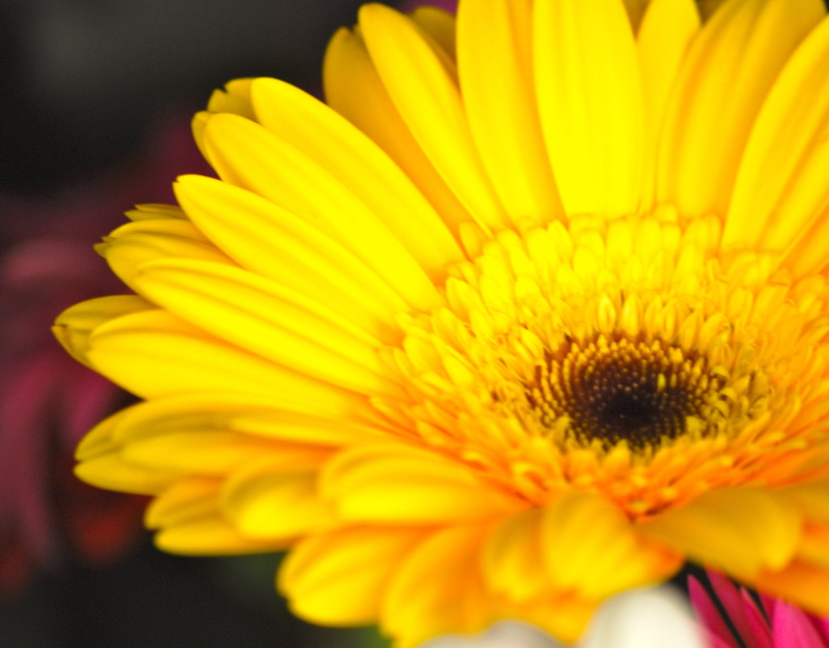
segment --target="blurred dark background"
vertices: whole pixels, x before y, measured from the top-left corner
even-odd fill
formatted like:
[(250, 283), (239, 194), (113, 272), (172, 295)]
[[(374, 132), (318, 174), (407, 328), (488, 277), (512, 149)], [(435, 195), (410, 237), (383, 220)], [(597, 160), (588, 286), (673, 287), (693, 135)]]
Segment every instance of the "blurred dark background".
[(3, 0), (0, 4), (0, 57), (2, 85), (0, 144), (0, 182), (6, 190), (43, 193), (89, 178), (140, 152), (159, 116), (174, 110), (194, 110), (202, 106), (213, 89), (238, 76), (276, 76), (312, 90), (319, 85), (321, 63), (326, 41), (337, 27), (354, 23), (359, 0)]
[[(103, 263), (90, 246), (123, 221), (122, 213), (135, 202), (171, 202), (170, 184), (177, 173), (206, 171), (189, 136), (189, 117), (204, 106), (211, 92), (235, 77), (268, 75), (281, 78), (319, 94), (323, 49), (336, 27), (354, 23), (358, 0), (0, 0), (0, 374), (26, 377), (31, 356), (48, 357), (57, 351), (48, 331), (49, 320), (73, 301), (113, 292)], [(64, 421), (51, 414), (14, 438), (1, 416), (17, 410), (0, 392), (0, 586), (0, 648), (274, 648), (300, 646), (374, 647), (383, 645), (372, 631), (342, 631), (313, 628), (293, 619), (273, 588), (277, 556), (201, 559), (170, 556), (155, 551), (147, 535), (136, 529), (134, 537), (96, 558), (94, 550), (79, 556), (64, 527), (47, 519), (64, 513), (66, 498), (57, 491), (66, 485), (74, 440), (67, 441)], [(37, 246), (47, 239), (52, 242), (41, 250), (68, 249), (91, 268), (81, 282), (54, 275)], [(3, 471), (8, 483), (38, 494), (34, 501), (16, 502), (14, 488), (3, 487)], [(40, 409), (55, 409), (55, 391), (37, 393)], [(47, 520), (32, 530), (18, 523), (40, 515)], [(23, 327), (37, 332), (22, 346), (16, 336)], [(17, 459), (28, 452), (28, 465)]]

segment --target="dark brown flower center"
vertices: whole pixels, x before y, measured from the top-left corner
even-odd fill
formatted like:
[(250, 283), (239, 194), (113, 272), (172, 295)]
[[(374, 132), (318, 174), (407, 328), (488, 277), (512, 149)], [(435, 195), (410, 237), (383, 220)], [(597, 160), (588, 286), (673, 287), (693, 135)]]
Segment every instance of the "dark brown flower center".
[(564, 418), (568, 421), (567, 434), (584, 443), (599, 439), (606, 448), (624, 440), (636, 451), (665, 439), (675, 439), (687, 431), (689, 417), (704, 418), (711, 395), (720, 387), (720, 380), (708, 374), (705, 360), (698, 353), (683, 351), (679, 346), (667, 344), (659, 340), (649, 343), (621, 337), (611, 338), (601, 335), (591, 342), (570, 341), (555, 351), (546, 353), (543, 364), (536, 367), (534, 381), (526, 386), (526, 396), (531, 407), (539, 414), (543, 425), (553, 427)]

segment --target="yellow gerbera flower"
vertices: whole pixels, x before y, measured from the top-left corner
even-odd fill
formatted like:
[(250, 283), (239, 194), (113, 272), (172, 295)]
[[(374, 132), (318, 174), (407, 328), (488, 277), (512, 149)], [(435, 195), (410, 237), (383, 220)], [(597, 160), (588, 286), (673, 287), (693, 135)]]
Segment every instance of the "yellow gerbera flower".
[(463, 0), (457, 17), (426, 8), (407, 16), (375, 3), (361, 8), (358, 28), (340, 30), (331, 41), (324, 69), (327, 106), (292, 86), (270, 78), (232, 81), (194, 121), (197, 141), (221, 179), (185, 175), (175, 183), (179, 206), (142, 206), (99, 247), (112, 268), (135, 293), (79, 303), (58, 318), (57, 335), (75, 357), (146, 400), (101, 423), (79, 447), (80, 477), (107, 488), (155, 495), (146, 518), (162, 548), (179, 553), (225, 553), (291, 548), (278, 580), (297, 614), (323, 624), (379, 623), (403, 648), (440, 633), (475, 631), (500, 618), (529, 619), (568, 641), (578, 636), (597, 601), (626, 588), (669, 578), (689, 558), (823, 613), (829, 612), (829, 151), (829, 31), (822, 0), (727, 0), (703, 24), (693, 0), (630, 1), (630, 16), (622, 0)]

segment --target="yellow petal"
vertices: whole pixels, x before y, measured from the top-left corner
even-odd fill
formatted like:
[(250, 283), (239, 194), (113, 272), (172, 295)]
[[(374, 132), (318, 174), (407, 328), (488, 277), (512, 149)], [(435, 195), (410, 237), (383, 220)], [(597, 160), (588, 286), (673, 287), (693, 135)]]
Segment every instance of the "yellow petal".
[(485, 543), (483, 557), (483, 572), (488, 585), (494, 592), (503, 592), (515, 601), (525, 601), (539, 595), (550, 586), (544, 570), (538, 567), (543, 564), (543, 555), (541, 543), (541, 527), (543, 516), (541, 509), (533, 508), (508, 517), (495, 529)]
[(393, 635), (402, 635), (396, 644), (404, 648), (410, 648), (431, 637), (451, 632), (474, 632), (482, 630), (492, 619), (491, 600), (482, 581), (479, 562), (482, 541), (487, 527), (461, 526), (437, 532), (410, 553), (402, 563), (389, 586), (382, 607), (382, 626)]
[(654, 207), (655, 200), (653, 183), (659, 137), (669, 99), (688, 46), (699, 30), (701, 23), (694, 0), (653, 0), (648, 6), (638, 34), (637, 43), (641, 68), (645, 118), (645, 163), (643, 201), (642, 210)]
[(209, 162), (209, 157), (204, 142), (204, 128), (210, 113), (206, 111), (200, 111), (194, 115), (191, 121), (191, 127), (194, 140), (202, 156)]
[(235, 79), (226, 84), (223, 90), (218, 89), (213, 92), (208, 103), (207, 110), (211, 112), (226, 112), (236, 114), (251, 120), (256, 120), (256, 116), (251, 99), (251, 78)]
[(233, 555), (272, 552), (284, 550), (287, 544), (278, 540), (266, 541), (248, 538), (236, 531), (231, 524), (215, 514), (207, 516), (164, 528), (157, 532), (154, 539), (155, 544), (160, 550), (175, 554), (196, 556), (205, 555)]
[(446, 265), (462, 259), (463, 255), (449, 230), (420, 192), (378, 146), (341, 116), (309, 95), (289, 84), (273, 79), (261, 78), (253, 83), (253, 97), (260, 123), (291, 145), (310, 155), (340, 181), (366, 206), (372, 211), (430, 275), (435, 281), (445, 278)]
[(442, 9), (430, 6), (418, 6), (410, 14), (411, 19), (427, 33), (437, 45), (439, 45), (452, 61), (456, 61), (456, 21), (455, 16)]
[(812, 563), (820, 569), (829, 569), (829, 526), (825, 523), (820, 524), (809, 521), (804, 526), (803, 537), (798, 552), (798, 559)]
[(474, 144), (464, 113), (458, 88), (436, 53), (414, 22), (391, 8), (377, 4), (367, 4), (360, 9), (359, 20), (366, 46), (379, 75), (395, 106), (417, 141), (432, 163), (476, 221), (484, 226), (500, 230), (506, 223), (507, 217), (490, 183)]
[(141, 275), (134, 280), (136, 286), (154, 302), (202, 329), (238, 346), (299, 372), (355, 391), (378, 395), (400, 395), (402, 390), (383, 376), (384, 369), (374, 348), (335, 322), (320, 317), (310, 309), (315, 307), (309, 300), (253, 273), (213, 263), (161, 261), (141, 266)]
[(223, 480), (198, 477), (188, 477), (175, 482), (156, 496), (147, 508), (145, 515), (145, 524), (147, 528), (154, 529), (186, 523), (212, 516), (219, 515), (218, 497)]
[(795, 277), (804, 277), (810, 274), (824, 272), (829, 262), (826, 252), (825, 241), (829, 240), (829, 206), (821, 210), (814, 225), (806, 230), (806, 235), (802, 237), (798, 243), (787, 256), (787, 265), (791, 270)]
[(360, 625), (376, 622), (379, 615), (380, 602), (390, 577), (400, 562), (423, 537), (424, 531), (416, 529), (376, 527), (344, 529), (316, 536), (300, 542), (289, 554), (280, 569), (278, 581), (280, 591), (290, 599), (290, 607), (298, 615), (315, 623), (326, 625)]
[(567, 645), (578, 645), (578, 639), (584, 634), (590, 620), (601, 601), (582, 599), (570, 593), (566, 593), (560, 596), (548, 596), (542, 597), (528, 604), (515, 606), (515, 611), (510, 613), (511, 618), (528, 622), (545, 631)]
[(742, 578), (752, 578), (764, 568), (775, 570), (783, 568), (794, 556), (800, 537), (800, 515), (780, 497), (771, 493), (748, 489), (726, 489), (706, 493), (685, 506), (664, 512), (639, 526), (639, 530), (646, 536), (686, 554), (692, 559)]
[(177, 479), (177, 474), (138, 467), (126, 461), (116, 451), (105, 454), (99, 454), (93, 458), (84, 461), (75, 467), (75, 475), (85, 482), (101, 488), (123, 492), (148, 495), (155, 494), (163, 490)]
[(233, 261), (209, 242), (192, 222), (181, 219), (156, 219), (132, 222), (120, 227), (112, 232), (97, 249), (106, 259), (114, 273), (131, 288), (135, 289), (133, 281), (137, 273), (138, 266), (148, 261), (160, 258), (187, 258), (198, 259), (231, 265), (235, 265)]
[(796, 509), (807, 520), (817, 520), (822, 522), (829, 523), (829, 481), (814, 481), (796, 485), (783, 489), (781, 493)]
[(334, 447), (375, 440), (384, 432), (381, 419), (365, 400), (347, 392), (331, 390), (326, 397), (319, 392), (310, 398), (288, 399), (277, 393), (266, 396), (214, 393), (188, 395), (144, 402), (123, 410), (100, 425), (106, 428), (96, 432), (92, 440), (83, 442), (79, 449), (79, 458), (93, 456), (101, 448), (109, 448), (111, 444), (128, 445), (134, 440), (159, 435), (186, 433), (195, 434), (233, 431), (244, 434), (256, 435), (279, 441), (281, 446), (287, 444), (308, 444)]
[[(829, 84), (826, 79), (826, 70), (829, 65), (829, 21), (824, 20), (820, 27), (814, 30), (793, 55), (772, 88), (753, 129), (739, 170), (724, 232), (723, 246), (758, 245), (763, 248), (786, 251), (798, 240), (807, 236), (811, 224), (819, 217), (829, 195), (825, 181), (825, 170), (829, 160), (829, 149), (826, 145), (829, 123), (826, 117), (829, 106)], [(822, 11), (822, 3), (803, 2), (804, 7), (819, 5), (814, 11)]]
[(829, 569), (814, 564), (803, 560), (795, 560), (780, 571), (768, 571), (764, 572), (751, 582), (752, 586), (767, 594), (784, 598), (818, 615), (829, 615), (829, 598), (825, 595), (829, 588)]
[(121, 451), (122, 458), (133, 465), (150, 469), (186, 474), (223, 476), (245, 464), (259, 459), (264, 455), (286, 455), (296, 460), (310, 456), (323, 457), (326, 453), (317, 449), (297, 448), (265, 439), (261, 436), (247, 435), (232, 431), (184, 430), (180, 432), (148, 435), (132, 439)]
[(478, 479), (471, 469), (428, 451), (404, 446), (366, 446), (344, 451), (325, 466), (321, 479), (322, 493), (336, 502), (338, 512), (343, 518), (356, 521), (387, 522), (391, 521), (419, 524), (466, 521), (501, 515), (524, 508), (519, 500)]
[(599, 600), (624, 589), (652, 583), (666, 578), (680, 568), (681, 560), (678, 556), (659, 550), (639, 536), (628, 519), (616, 506), (599, 495), (578, 491), (567, 491), (559, 496), (544, 512), (541, 543), (547, 572), (558, 590), (575, 590), (581, 598)]
[(110, 454), (120, 450), (120, 444), (112, 437), (130, 408), (126, 408), (108, 417), (96, 425), (82, 438), (75, 451), (75, 457), (79, 462), (99, 456)]
[(126, 389), (146, 399), (204, 392), (245, 393), (261, 396), (279, 393), (285, 398), (311, 399), (316, 394), (322, 398), (337, 388), (304, 376), (213, 338), (164, 311), (144, 311), (115, 319), (97, 328), (90, 337), (87, 356), (95, 369)]
[(306, 295), (313, 295), (323, 303), (336, 304), (339, 314), (387, 341), (398, 338), (397, 326), (390, 324), (394, 313), (406, 308), (405, 303), (380, 277), (352, 253), (310, 224), (253, 193), (214, 179), (198, 176), (181, 176), (174, 187), (179, 201), (193, 220), (223, 249), (243, 266)]
[(53, 331), (57, 339), (70, 354), (80, 362), (89, 366), (86, 356), (89, 336), (93, 330), (105, 322), (123, 315), (149, 310), (155, 308), (152, 304), (143, 298), (133, 295), (118, 295), (98, 298), (78, 303), (64, 311), (56, 320)]
[(773, 82), (793, 50), (823, 14), (822, 4), (817, 0), (805, 0), (795, 3), (790, 0), (737, 0), (725, 4), (708, 22), (690, 47), (671, 101), (664, 129), (658, 172), (658, 201), (676, 202), (680, 212), (686, 216), (699, 216), (712, 211), (722, 216), (726, 213), (738, 167), (753, 123)]
[[(316, 533), (330, 529), (339, 524), (332, 507), (320, 497), (317, 489), (318, 467), (303, 465), (296, 456), (293, 467), (286, 465), (280, 457), (268, 457), (256, 463), (236, 471), (228, 480), (222, 490), (221, 507), (226, 517), (245, 536), (261, 539), (289, 539), (311, 533)], [(321, 459), (309, 456), (305, 458), (309, 463), (319, 463)]]
[(145, 220), (166, 219), (170, 218), (187, 220), (187, 217), (178, 205), (155, 204), (138, 204), (135, 209), (124, 213), (132, 221)]
[(343, 244), (383, 278), (408, 303), (415, 308), (427, 310), (440, 303), (440, 297), (424, 271), (401, 244), (370, 210), (361, 202), (334, 176), (304, 151), (297, 149), (259, 125), (235, 115), (217, 114), (209, 118), (204, 130), (205, 144), (212, 164), (224, 181), (251, 191), (308, 220)]
[(543, 142), (540, 119), (536, 107), (532, 73), (532, 44), (525, 35), (532, 33), (532, 2), (528, 0), (484, 0), (460, 5), (458, 17), (459, 74), (465, 109), (474, 140), (490, 178), (513, 223), (529, 222), (537, 224), (562, 217), (562, 207)]
[(639, 204), (644, 145), (642, 90), (638, 59), (630, 23), (621, 0), (594, 0), (590, 2), (572, 2), (568, 0), (551, 0), (535, 4), (533, 43), (535, 79), (542, 125), (548, 152), (566, 214), (599, 213), (611, 216), (635, 213)]
[(412, 180), (456, 235), (460, 224), (472, 218), (426, 156), (392, 102), (369, 56), (362, 37), (344, 28), (337, 32), (331, 40), (325, 55), (323, 75), (327, 103), (376, 142)]

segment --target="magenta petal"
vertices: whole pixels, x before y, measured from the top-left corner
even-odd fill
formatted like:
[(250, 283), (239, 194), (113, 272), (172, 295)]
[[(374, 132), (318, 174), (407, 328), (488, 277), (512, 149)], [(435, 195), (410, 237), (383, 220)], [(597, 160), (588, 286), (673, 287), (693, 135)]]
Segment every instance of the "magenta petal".
[(722, 618), (715, 604), (705, 589), (696, 578), (690, 576), (688, 581), (689, 593), (692, 606), (697, 616), (706, 629), (715, 648), (739, 648), (738, 644)]
[(713, 588), (725, 611), (740, 637), (748, 643), (753, 634), (752, 629), (744, 611), (744, 601), (739, 589), (728, 578), (717, 572), (708, 570), (707, 574)]
[(772, 620), (774, 639), (774, 648), (829, 648), (826, 643), (821, 637), (806, 614), (796, 607), (779, 600), (775, 605)]
[(743, 607), (747, 622), (750, 629), (752, 642), (746, 636), (745, 640), (746, 644), (752, 648), (773, 648), (774, 645), (772, 633), (767, 617), (763, 613), (747, 590), (741, 589), (741, 596), (743, 603)]
[(818, 630), (825, 642), (829, 645), (829, 617), (817, 617), (815, 620)]

